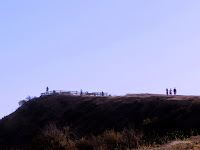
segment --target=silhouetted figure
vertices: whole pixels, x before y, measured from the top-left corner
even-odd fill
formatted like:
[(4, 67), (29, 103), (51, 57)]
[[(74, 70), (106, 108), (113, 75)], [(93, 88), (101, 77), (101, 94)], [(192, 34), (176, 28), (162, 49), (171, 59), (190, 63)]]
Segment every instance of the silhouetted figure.
[(83, 93), (81, 88), (81, 90), (80, 95), (84, 94)]
[(166, 90), (166, 94), (168, 97), (168, 87)]
[(172, 95), (172, 91), (170, 87), (170, 91), (169, 94)]
[(177, 92), (176, 88), (175, 87), (173, 91), (174, 93), (175, 96)]
[(50, 91), (49, 90), (48, 86), (46, 89), (46, 92)]
[(102, 90), (102, 96), (104, 96), (104, 92)]

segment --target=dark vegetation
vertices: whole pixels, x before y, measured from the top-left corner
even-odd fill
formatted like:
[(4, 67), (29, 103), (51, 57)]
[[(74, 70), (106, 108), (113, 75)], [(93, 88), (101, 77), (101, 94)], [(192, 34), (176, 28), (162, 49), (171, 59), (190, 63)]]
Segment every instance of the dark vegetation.
[(162, 96), (143, 96), (106, 97), (94, 97), (64, 96), (58, 95), (56, 96), (48, 96), (30, 99), (22, 104), (17, 110), (17, 111), (0, 120), (0, 149), (13, 148), (42, 150), (49, 149), (58, 149), (62, 150), (69, 149), (88, 150), (99, 149), (117, 149), (138, 148), (141, 144), (145, 145), (149, 145), (154, 143), (163, 144), (163, 143), (176, 138), (183, 138), (199, 134), (200, 132), (200, 98), (196, 97), (175, 97), (177, 98)]

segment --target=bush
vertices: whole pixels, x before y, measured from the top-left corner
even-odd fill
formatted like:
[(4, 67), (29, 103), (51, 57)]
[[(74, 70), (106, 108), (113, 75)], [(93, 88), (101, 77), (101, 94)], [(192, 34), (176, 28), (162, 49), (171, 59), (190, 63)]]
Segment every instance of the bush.
[(103, 140), (108, 149), (120, 148), (119, 147), (121, 140), (122, 142), (122, 137), (120, 133), (116, 132), (113, 130), (108, 130), (106, 131), (102, 134), (102, 136)]
[(74, 150), (75, 146), (74, 142), (69, 138), (66, 138), (67, 135), (66, 134), (63, 130), (58, 129), (55, 124), (49, 124), (49, 125), (45, 127), (42, 131), (40, 135), (33, 140), (32, 149), (37, 150), (70, 150)]
[(78, 150), (94, 150), (93, 144), (91, 143), (92, 142), (84, 138), (83, 138), (79, 140), (76, 146)]
[(139, 148), (139, 146), (142, 142), (143, 133), (137, 131), (132, 127), (128, 127), (130, 128), (126, 128), (122, 131), (122, 135), (124, 143), (126, 143), (127, 148), (129, 148), (131, 150), (131, 148)]
[(24, 100), (19, 101), (18, 103), (20, 107), (26, 103), (28, 101)]
[(20, 100), (18, 103), (20, 107), (23, 105), (28, 101), (34, 99), (32, 98), (36, 98), (37, 97), (32, 97), (28, 95), (25, 100)]

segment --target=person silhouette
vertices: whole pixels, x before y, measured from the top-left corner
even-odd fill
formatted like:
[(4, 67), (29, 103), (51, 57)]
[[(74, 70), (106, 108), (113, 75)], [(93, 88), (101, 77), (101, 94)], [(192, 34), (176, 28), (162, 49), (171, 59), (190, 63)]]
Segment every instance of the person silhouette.
[(177, 92), (176, 88), (175, 87), (173, 91), (174, 93), (175, 96)]
[(166, 88), (166, 94), (168, 97), (168, 88)]
[(46, 92), (50, 91), (49, 90), (48, 86), (46, 89)]
[(170, 91), (169, 94), (172, 95), (172, 89), (170, 87)]
[(81, 88), (80, 95), (83, 95), (82, 89)]

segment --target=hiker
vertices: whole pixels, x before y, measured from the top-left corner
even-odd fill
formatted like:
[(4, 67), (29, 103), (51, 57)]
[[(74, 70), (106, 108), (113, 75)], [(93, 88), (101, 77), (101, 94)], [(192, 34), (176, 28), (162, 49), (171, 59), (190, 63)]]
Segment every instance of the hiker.
[(175, 87), (173, 91), (174, 93), (175, 96), (177, 92), (176, 88)]
[(46, 92), (50, 91), (49, 90), (48, 86), (46, 89)]
[(168, 88), (166, 88), (166, 94), (168, 97)]
[(104, 92), (102, 90), (102, 96), (104, 96)]
[(81, 88), (81, 90), (80, 95), (84, 94), (83, 93)]
[(170, 87), (170, 91), (169, 94), (172, 95), (172, 91)]

